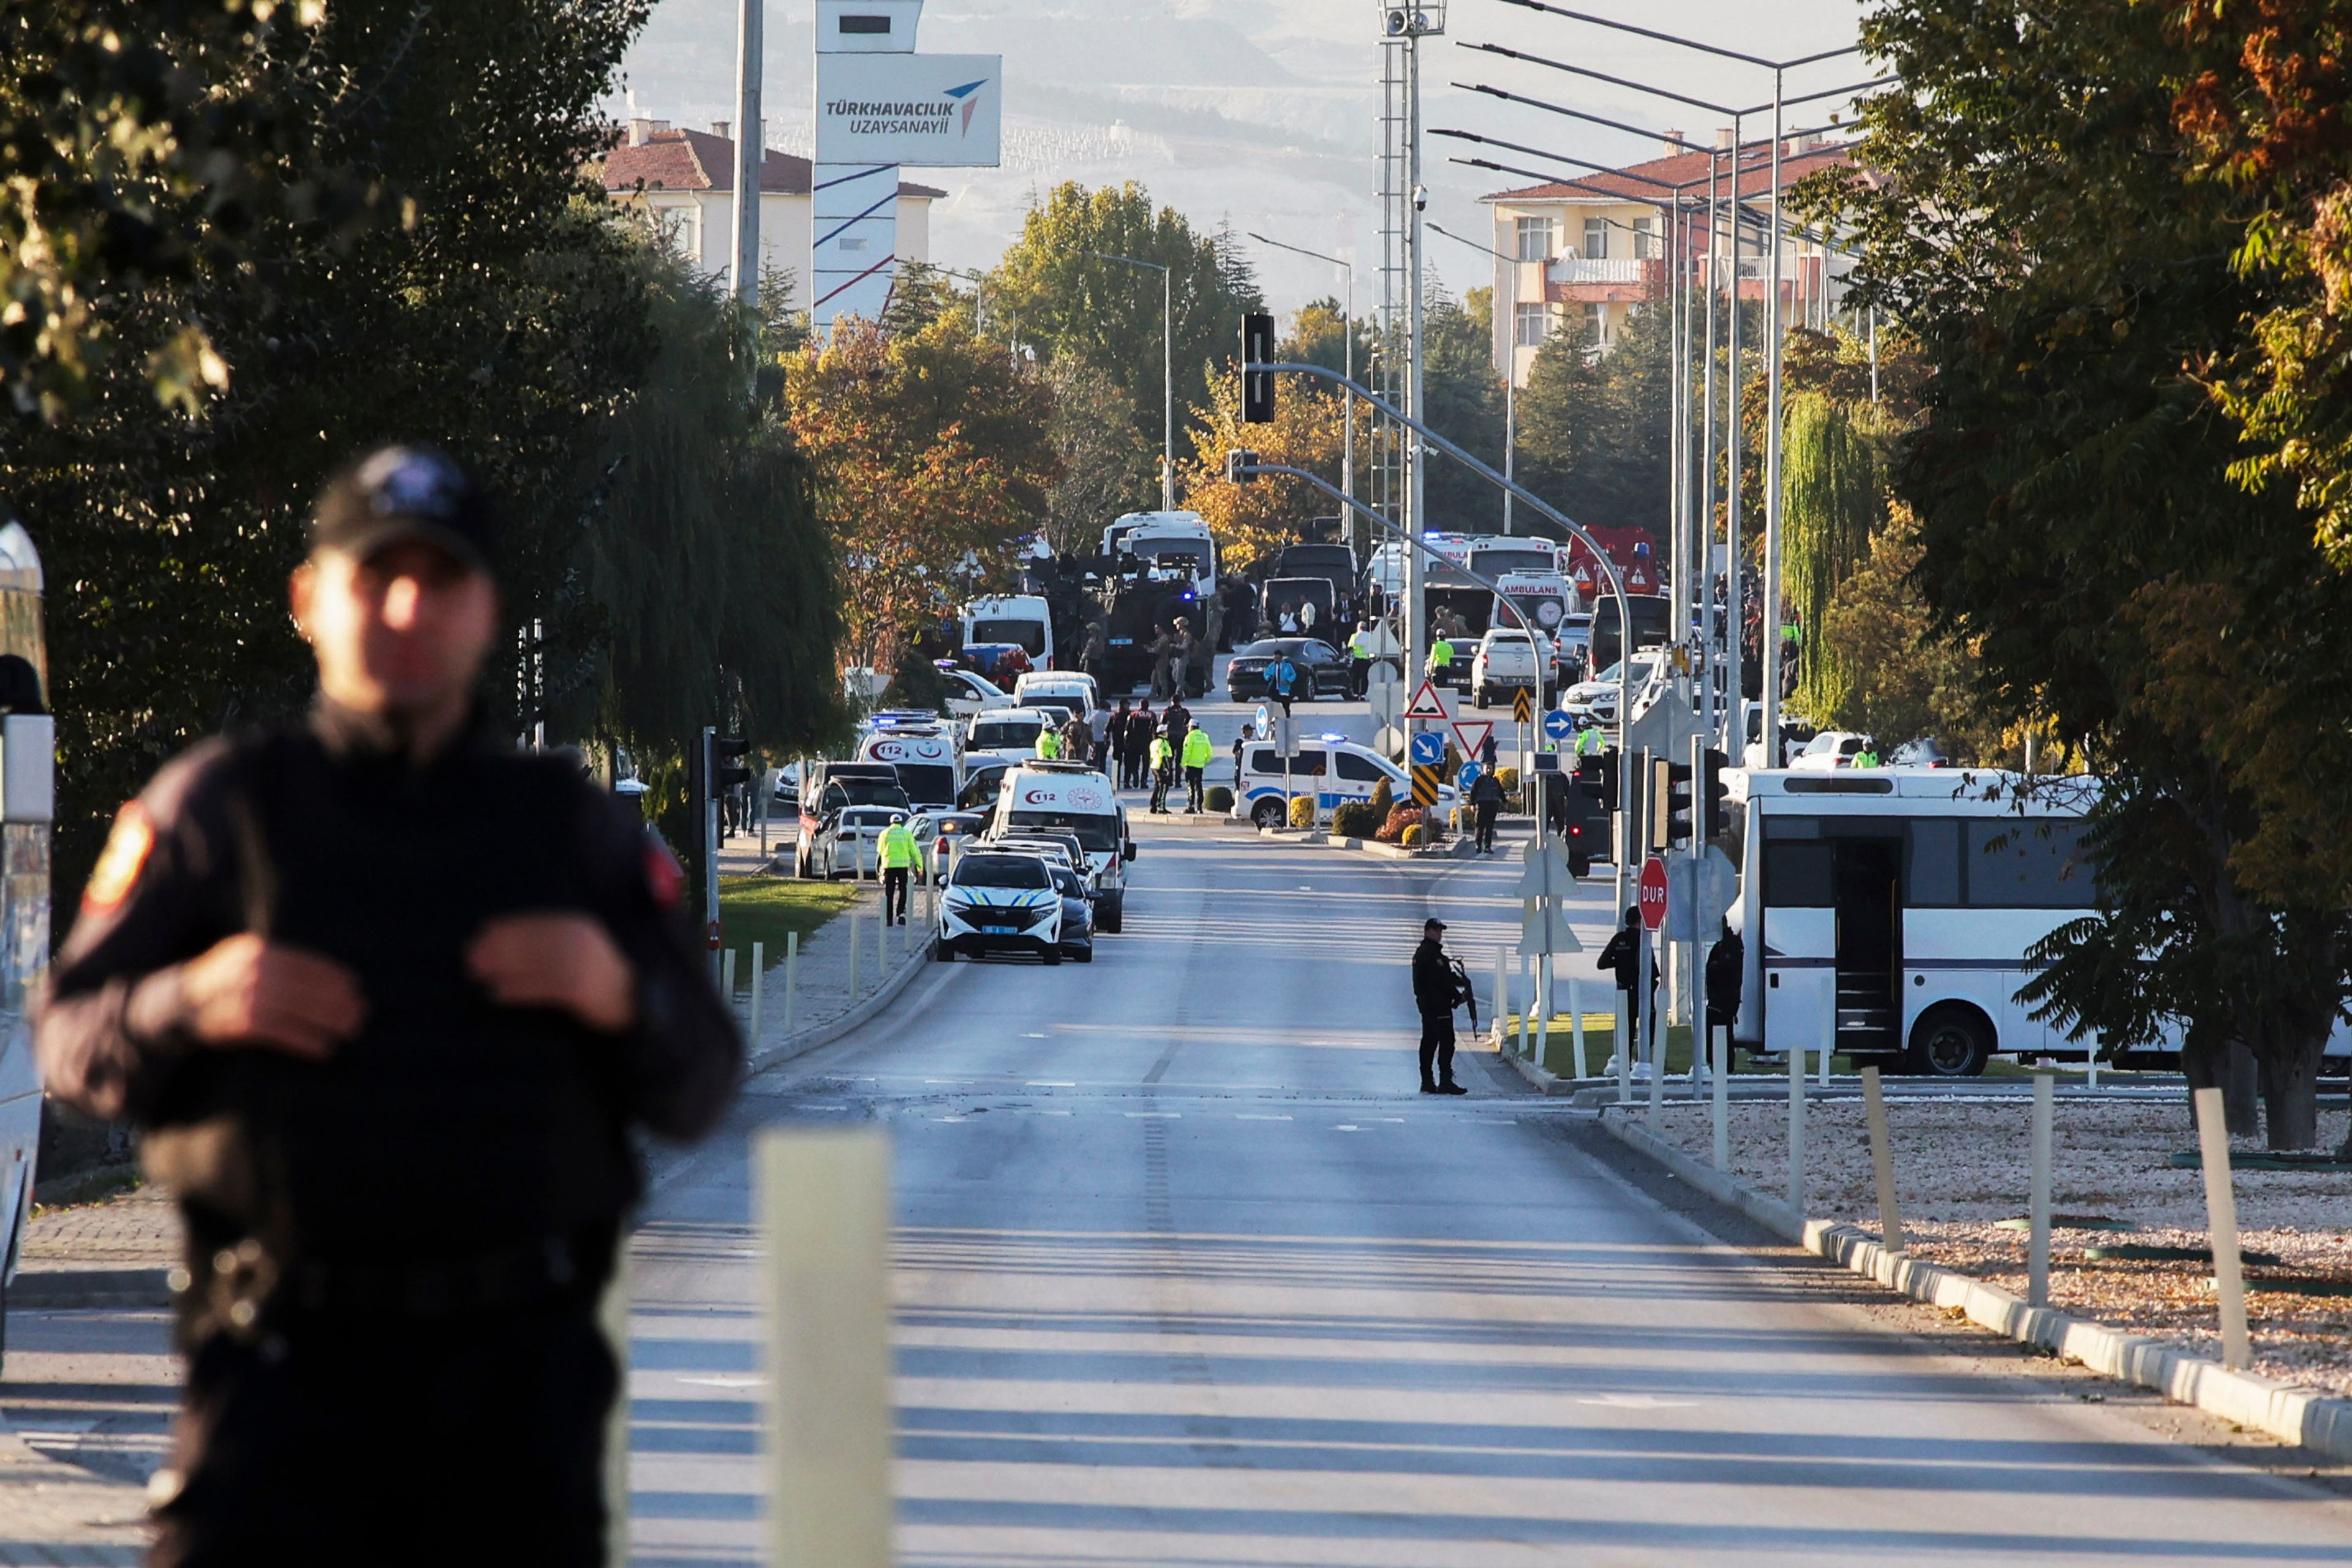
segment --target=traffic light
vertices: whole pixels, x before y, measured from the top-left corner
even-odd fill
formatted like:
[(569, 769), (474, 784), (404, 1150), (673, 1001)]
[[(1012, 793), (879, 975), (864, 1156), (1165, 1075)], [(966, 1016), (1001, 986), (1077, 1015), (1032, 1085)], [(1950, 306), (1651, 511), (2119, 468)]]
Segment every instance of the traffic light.
[[(1244, 371), (1243, 374), (1241, 416), (1244, 423), (1261, 424), (1273, 422), (1276, 416), (1275, 374), (1271, 371)], [(1245, 312), (1243, 321), (1243, 352), (1244, 365), (1270, 363), (1276, 359), (1275, 322), (1272, 314)]]
[(1246, 484), (1254, 482), (1256, 477), (1254, 470), (1260, 458), (1255, 451), (1244, 449), (1233, 449), (1228, 452), (1226, 462), (1226, 478), (1229, 483)]
[(715, 795), (750, 783), (751, 773), (748, 763), (749, 741), (740, 737), (715, 737), (711, 743), (713, 762), (711, 787)]
[(1705, 817), (1704, 837), (1710, 842), (1723, 836), (1729, 829), (1727, 804), (1729, 788), (1721, 776), (1730, 764), (1725, 752), (1710, 748), (1704, 752), (1702, 775), (1698, 784), (1697, 794)]
[(1692, 765), (1665, 760), (1658, 763), (1664, 808), (1664, 841), (1670, 844), (1687, 844), (1692, 840), (1695, 820)]
[(1579, 779), (1592, 790), (1604, 811), (1612, 814), (1620, 809), (1621, 773), (1616, 748), (1612, 747), (1579, 760), (1577, 770)]

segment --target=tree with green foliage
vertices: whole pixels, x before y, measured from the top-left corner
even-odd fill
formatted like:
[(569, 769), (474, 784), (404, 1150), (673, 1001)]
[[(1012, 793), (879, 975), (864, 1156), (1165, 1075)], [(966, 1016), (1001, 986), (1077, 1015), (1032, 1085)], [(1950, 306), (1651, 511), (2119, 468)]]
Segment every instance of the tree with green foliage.
[(892, 334), (875, 323), (841, 322), (824, 343), (813, 342), (785, 368), (790, 430), (815, 469), (818, 509), (837, 552), (845, 658), (853, 666), (892, 671), (905, 646), (939, 619), (1043, 524), (1058, 465), (1050, 438), (1053, 392), (1042, 374), (971, 334), (967, 322), (947, 314), (911, 334)]
[(1822, 635), (1832, 604), (1843, 584), (1864, 564), (1885, 510), (1885, 493), (1874, 444), (1860, 426), (1866, 411), (1819, 393), (1807, 393), (1786, 402), (1782, 477), (1785, 595), (1804, 638), (1797, 701), (1810, 714), (1823, 715), (1840, 707), (1855, 672), (1838, 640)]
[[(1027, 212), (1020, 237), (1005, 251), (988, 279), (989, 310), (1048, 359), (1076, 358), (1112, 377), (1125, 392), (1146, 456), (1142, 478), (1155, 495), (1163, 429), (1163, 301), (1172, 298), (1172, 364), (1177, 416), (1207, 396), (1211, 377), (1224, 374), (1238, 358), (1242, 314), (1263, 309), (1263, 300), (1244, 260), (1228, 235), (1203, 235), (1171, 207), (1156, 208), (1140, 184), (1088, 190), (1072, 181), (1056, 187)], [(1159, 271), (1105, 258), (1117, 255), (1170, 268), (1168, 297)]]
[(1654, 306), (1634, 313), (1606, 352), (1597, 352), (1578, 333), (1555, 333), (1537, 351), (1517, 403), (1521, 479), (1578, 522), (1588, 526), (1645, 527), (1662, 542), (1667, 533), (1671, 373), (1668, 311)]
[[(0, 493), (35, 534), (48, 565), (52, 689), (59, 741), (58, 884), (76, 886), (114, 808), (173, 752), (222, 724), (298, 713), (310, 685), (310, 663), (285, 616), (286, 574), (302, 554), (307, 508), (327, 474), (359, 451), (393, 437), (439, 445), (480, 471), (502, 500), (502, 601), (509, 626), (544, 626), (554, 732), (632, 743), (657, 768), (678, 735), (728, 716), (718, 664), (735, 671), (757, 731), (775, 741), (824, 731), (833, 713), (827, 554), (806, 537), (806, 472), (774, 425), (737, 411), (746, 384), (723, 304), (614, 215), (585, 173), (612, 138), (597, 107), (645, 9), (534, 0), (504, 6), (424, 10), (391, 0), (341, 0), (331, 8), (223, 5), (243, 30), (226, 47), (197, 5), (72, 5), (55, 17), (114, 16), (126, 58), (168, 61), (171, 91), (200, 97), (186, 169), (158, 142), (130, 161), (89, 138), (167, 136), (150, 106), (99, 105), (83, 85), (55, 103), (42, 50), (14, 54), (0, 73), (0, 110), (25, 137), (25, 105), (78, 127), (75, 159), (51, 165), (14, 143), (16, 215), (111, 209), (181, 223), (187, 202), (236, 244), (224, 261), (196, 240), (158, 238), (160, 261), (79, 257), (78, 342), (107, 349), (14, 372), (36, 410), (0, 447)], [(15, 288), (46, 266), (53, 231), (0, 221), (0, 256)], [(215, 364), (166, 409), (154, 394), (192, 321)], [(356, 241), (340, 195), (374, 193), (385, 220)], [(501, 664), (485, 685), (489, 710), (514, 719), (514, 667)], [(692, 560), (679, 553), (673, 525), (697, 538)]]
[[(1503, 384), (1492, 363), (1491, 289), (1474, 289), (1460, 301), (1434, 290), (1423, 310), (1423, 384), (1426, 423), (1496, 470), (1502, 468), (1505, 413)], [(1502, 491), (1452, 458), (1433, 455), (1429, 464), (1424, 489), (1429, 527), (1468, 531), (1499, 531), (1502, 519)], [(1532, 521), (1522, 507), (1515, 515), (1523, 532)]]
[(2269, 1143), (2291, 1149), (2315, 1142), (2315, 1073), (2344, 1001), (2352, 928), (2341, 870), (2352, 828), (2352, 712), (2340, 673), (2352, 665), (2352, 594), (2314, 542), (2314, 518), (2289, 486), (2242, 487), (2231, 472), (2245, 452), (2202, 378), (2242, 354), (2264, 303), (2258, 279), (2233, 267), (2255, 205), (2205, 178), (2173, 119), (2189, 59), (2158, 6), (2108, 0), (2051, 7), (2017, 0), (1894, 0), (1865, 18), (1864, 44), (1904, 84), (1869, 101), (1857, 169), (1816, 186), (1807, 204), (1854, 225), (1864, 300), (1895, 314), (1920, 344), (1924, 422), (1902, 443), (1895, 489), (1917, 513), (1921, 553), (1913, 575), (1944, 630), (1975, 648), (1990, 710), (2006, 722), (2047, 722), (2099, 777), (2089, 814), (2099, 909), (2037, 950), (2049, 967), (2029, 993), (2052, 1022), (2125, 1048), (2180, 1026), (2192, 1081), (2218, 1081), (2241, 1048), (2258, 1067)]

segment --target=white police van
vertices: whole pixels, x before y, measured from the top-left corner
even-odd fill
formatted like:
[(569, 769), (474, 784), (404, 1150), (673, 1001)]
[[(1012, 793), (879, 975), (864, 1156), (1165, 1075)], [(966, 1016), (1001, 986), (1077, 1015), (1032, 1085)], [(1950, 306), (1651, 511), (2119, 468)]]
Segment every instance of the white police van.
[(1094, 904), (1096, 928), (1112, 934), (1122, 930), (1127, 865), (1136, 858), (1137, 848), (1129, 834), (1126, 813), (1109, 779), (1077, 762), (1028, 762), (1009, 770), (1003, 779), (988, 834), (992, 837), (1015, 836), (1026, 830), (1053, 829), (1073, 833), (1087, 854), (1086, 882)]
[[(1392, 797), (1400, 805), (1411, 805), (1411, 781), (1406, 770), (1372, 749), (1335, 733), (1300, 738), (1297, 754), (1288, 764), (1289, 791), (1294, 797), (1313, 796), (1322, 816), (1340, 805), (1369, 801), (1383, 779), (1391, 784)], [(1286, 765), (1275, 745), (1258, 741), (1245, 747), (1231, 816), (1264, 827), (1284, 824)], [(1450, 784), (1441, 785), (1437, 811), (1449, 815), (1458, 804), (1458, 792)], [(1218, 770), (1213, 764), (1208, 773), (1213, 783)]]

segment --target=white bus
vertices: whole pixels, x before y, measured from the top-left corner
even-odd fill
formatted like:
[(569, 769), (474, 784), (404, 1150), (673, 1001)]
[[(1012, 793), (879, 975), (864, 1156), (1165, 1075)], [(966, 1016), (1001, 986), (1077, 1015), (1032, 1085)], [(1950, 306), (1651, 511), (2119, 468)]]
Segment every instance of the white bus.
[(2080, 1054), (2085, 1045), (2053, 1034), (2015, 994), (2034, 973), (2024, 953), (2050, 932), (2092, 909), (2092, 875), (2080, 852), (2080, 813), (1983, 797), (2009, 776), (1935, 769), (1880, 769), (1843, 773), (1733, 772), (1727, 779), (1742, 844), (1739, 923), (1747, 958), (1736, 1041), (1769, 1054), (1822, 1049), (1835, 1024), (1837, 1051), (1944, 1077), (1979, 1074), (1993, 1053)]
[(42, 611), (43, 569), (33, 542), (20, 524), (11, 521), (0, 527), (0, 1303), (16, 1268), (33, 1197), (42, 1098), (26, 1016), (26, 1001), (48, 961), (50, 942), (50, 837), (53, 798), (54, 730), (43, 700), (47, 682)]
[[(2039, 972), (2025, 955), (2040, 940), (2095, 910), (2094, 875), (2084, 853), (2081, 807), (2032, 801), (2021, 813), (2011, 792), (2015, 774), (1920, 767), (1830, 772), (1735, 771), (1726, 775), (1740, 854), (1740, 898), (1730, 921), (1742, 934), (1746, 969), (1734, 1038), (1740, 1047), (1771, 1055), (1823, 1049), (1834, 1029), (1836, 1052), (1935, 1076), (1979, 1075), (1992, 1054), (2086, 1058), (2095, 1044), (2038, 1020), (2016, 994)], [(2352, 1052), (2352, 1036), (2340, 1026), (2326, 1049), (2332, 1058)]]

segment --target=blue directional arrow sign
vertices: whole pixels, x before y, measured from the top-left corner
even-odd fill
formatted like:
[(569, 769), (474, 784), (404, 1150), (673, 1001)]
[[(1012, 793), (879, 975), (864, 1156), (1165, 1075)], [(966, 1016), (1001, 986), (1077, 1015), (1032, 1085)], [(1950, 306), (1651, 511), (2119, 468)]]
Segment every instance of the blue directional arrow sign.
[(1459, 787), (1465, 792), (1471, 788), (1482, 773), (1480, 766), (1475, 763), (1465, 763), (1457, 774), (1457, 783)]
[(1444, 740), (1438, 733), (1432, 731), (1412, 735), (1410, 744), (1410, 756), (1412, 763), (1423, 765), (1434, 765), (1443, 762)]
[(1546, 712), (1542, 721), (1542, 729), (1547, 737), (1556, 742), (1566, 742), (1572, 737), (1575, 728), (1573, 718), (1564, 710), (1556, 710)]

